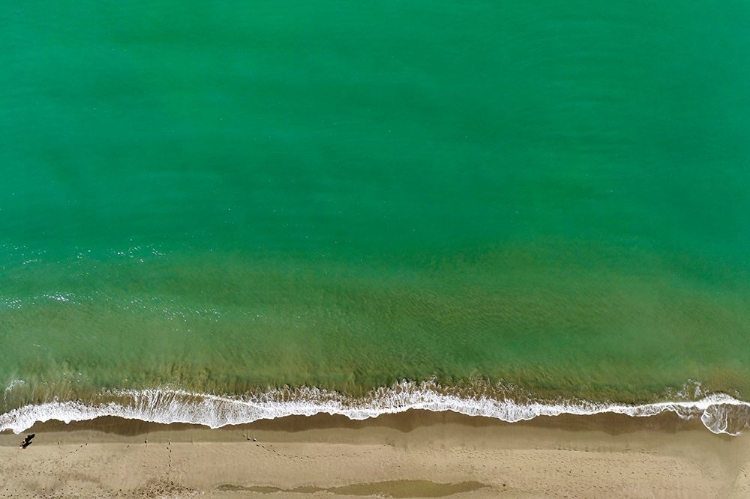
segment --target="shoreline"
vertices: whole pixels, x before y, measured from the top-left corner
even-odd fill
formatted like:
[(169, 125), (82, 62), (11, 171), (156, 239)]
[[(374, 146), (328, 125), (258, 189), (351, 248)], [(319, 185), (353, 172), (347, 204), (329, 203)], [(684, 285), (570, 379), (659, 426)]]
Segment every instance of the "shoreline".
[(373, 391), (363, 397), (351, 398), (339, 393), (315, 388), (277, 389), (237, 398), (175, 389), (161, 388), (138, 390), (116, 390), (101, 393), (88, 402), (68, 401), (55, 401), (25, 406), (0, 414), (0, 432), (10, 430), (19, 434), (39, 423), (54, 420), (67, 422), (92, 420), (102, 417), (112, 417), (166, 424), (181, 423), (202, 425), (213, 429), (293, 416), (340, 415), (352, 420), (366, 420), (413, 410), (423, 410), (436, 413), (453, 412), (476, 417), (486, 417), (512, 423), (562, 415), (583, 416), (614, 414), (648, 418), (663, 414), (674, 414), (685, 420), (698, 420), (713, 434), (738, 435), (750, 425), (750, 403), (719, 393), (708, 394), (699, 399), (681, 399), (632, 405), (608, 402), (572, 401), (543, 402), (530, 398), (520, 401), (504, 396), (497, 398), (483, 394), (466, 394), (442, 387), (433, 382), (414, 383), (405, 381), (389, 387)]
[(699, 420), (686, 421), (671, 412), (647, 418), (613, 414), (543, 417), (513, 424), (486, 417), (412, 410), (365, 420), (352, 420), (338, 415), (292, 416), (215, 429), (186, 424), (162, 424), (108, 417), (67, 424), (58, 421), (37, 424), (29, 431), (37, 435), (25, 451), (18, 448), (21, 435), (0, 433), (0, 497), (188, 497), (199, 494), (203, 497), (226, 499), (257, 497), (303, 498), (310, 497), (441, 497), (474, 498), (502, 496), (511, 498), (550, 497), (747, 497), (750, 493), (750, 437), (718, 435), (705, 431)]
[[(154, 433), (169, 432), (176, 436), (183, 432), (199, 432), (219, 440), (218, 435), (227, 432), (250, 430), (293, 433), (315, 430), (362, 430), (368, 428), (384, 428), (405, 432), (413, 431), (418, 428), (444, 424), (458, 424), (469, 427), (517, 427), (575, 431), (595, 431), (614, 436), (646, 430), (672, 434), (684, 431), (704, 432), (705, 428), (698, 418), (685, 419), (672, 412), (665, 412), (652, 416), (642, 417), (613, 413), (603, 413), (588, 415), (563, 414), (555, 416), (541, 416), (528, 420), (509, 422), (490, 417), (467, 415), (448, 410), (439, 412), (417, 409), (410, 409), (403, 412), (383, 414), (376, 417), (364, 419), (352, 419), (340, 414), (318, 413), (310, 416), (294, 415), (214, 428), (199, 424), (178, 422), (164, 423), (113, 416), (103, 416), (92, 419), (67, 422), (56, 420), (38, 422), (18, 435), (10, 430), (0, 431), (0, 438), (9, 437), (17, 438), (24, 434), (36, 433), (71, 433), (85, 431), (120, 437), (130, 437)], [(716, 438), (731, 440), (739, 436), (715, 434)]]

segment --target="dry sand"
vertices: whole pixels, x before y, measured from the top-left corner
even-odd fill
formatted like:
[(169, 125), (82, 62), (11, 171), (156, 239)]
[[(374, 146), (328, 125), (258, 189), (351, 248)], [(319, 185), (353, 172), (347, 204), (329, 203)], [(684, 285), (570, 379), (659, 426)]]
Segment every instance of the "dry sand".
[(750, 439), (713, 435), (696, 422), (685, 423), (670, 415), (646, 419), (612, 416), (542, 418), (528, 423), (508, 424), (484, 418), (412, 411), (361, 422), (335, 416), (293, 417), (216, 430), (186, 425), (160, 425), (109, 418), (75, 424), (50, 423), (36, 426), (33, 444), (24, 450), (19, 449), (20, 435), (0, 434), (0, 497), (60, 497), (83, 498), (117, 497), (296, 498), (392, 497), (511, 498), (561, 497), (622, 498), (627, 497), (750, 498)]

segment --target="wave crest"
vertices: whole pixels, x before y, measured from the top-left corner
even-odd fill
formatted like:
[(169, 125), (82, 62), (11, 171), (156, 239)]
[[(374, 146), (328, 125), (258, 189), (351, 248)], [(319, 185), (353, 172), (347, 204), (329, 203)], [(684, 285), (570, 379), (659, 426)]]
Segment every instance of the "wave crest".
[(118, 390), (104, 393), (93, 403), (87, 404), (76, 401), (56, 401), (21, 407), (0, 415), (0, 431), (10, 430), (19, 434), (39, 422), (57, 420), (67, 422), (89, 420), (104, 416), (111, 416), (165, 424), (178, 423), (198, 424), (214, 428), (294, 415), (339, 414), (354, 420), (359, 420), (416, 409), (438, 412), (451, 411), (470, 416), (483, 416), (510, 422), (529, 420), (539, 416), (576, 415), (592, 415), (604, 413), (615, 413), (638, 417), (654, 416), (669, 411), (684, 419), (699, 417), (706, 428), (716, 434), (737, 435), (750, 424), (750, 404), (725, 394), (712, 394), (695, 401), (679, 401), (632, 405), (579, 401), (551, 403), (494, 398), (486, 395), (468, 397), (440, 387), (434, 382), (415, 383), (403, 382), (390, 387), (376, 390), (364, 397), (351, 399), (336, 392), (312, 388), (272, 390), (242, 398), (236, 398), (165, 388), (138, 390)]

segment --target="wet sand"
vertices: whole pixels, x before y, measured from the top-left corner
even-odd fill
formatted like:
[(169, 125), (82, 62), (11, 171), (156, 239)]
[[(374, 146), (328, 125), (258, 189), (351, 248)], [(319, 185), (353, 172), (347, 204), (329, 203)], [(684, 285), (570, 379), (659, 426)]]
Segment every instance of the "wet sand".
[(509, 424), (490, 419), (446, 413), (410, 412), (354, 422), (338, 416), (292, 417), (215, 430), (189, 425), (163, 425), (112, 418), (69, 424), (53, 422), (38, 425), (27, 433), (36, 433), (31, 445), (25, 451), (18, 448), (23, 435), (0, 434), (0, 497), (98, 498), (103, 497), (199, 497), (214, 498), (437, 497), (466, 498), (615, 497), (750, 498), (750, 436), (733, 437), (712, 435), (696, 421), (684, 422), (670, 414), (647, 419), (613, 415), (543, 418), (524, 423)]

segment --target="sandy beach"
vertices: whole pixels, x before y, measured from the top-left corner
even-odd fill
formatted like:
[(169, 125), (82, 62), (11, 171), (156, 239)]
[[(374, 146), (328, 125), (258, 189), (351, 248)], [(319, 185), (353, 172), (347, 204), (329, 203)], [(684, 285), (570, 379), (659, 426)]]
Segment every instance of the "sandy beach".
[(540, 418), (532, 422), (509, 424), (489, 419), (453, 414), (414, 411), (365, 421), (352, 421), (336, 416), (293, 417), (215, 430), (187, 425), (161, 425), (110, 418), (67, 425), (55, 422), (35, 426), (33, 443), (25, 450), (19, 449), (20, 435), (0, 434), (0, 497), (98, 498), (103, 497), (181, 497), (234, 498), (263, 497), (294, 498), (319, 497), (449, 497), (462, 498), (609, 497), (750, 498), (750, 441), (745, 437), (714, 436), (697, 422), (682, 422), (672, 415), (643, 419), (615, 416)]

